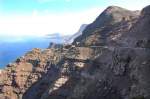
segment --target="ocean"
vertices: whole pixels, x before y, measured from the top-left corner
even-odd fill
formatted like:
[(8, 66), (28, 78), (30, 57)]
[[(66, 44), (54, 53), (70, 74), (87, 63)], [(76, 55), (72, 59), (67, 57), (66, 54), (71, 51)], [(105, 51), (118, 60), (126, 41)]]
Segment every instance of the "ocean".
[(21, 41), (15, 42), (0, 42), (0, 69), (4, 68), (6, 65), (14, 61), (19, 57), (23, 55), (34, 48), (42, 48), (40, 49), (46, 48), (50, 45), (49, 44), (51, 41), (45, 38), (39, 38), (37, 39), (33, 39)]

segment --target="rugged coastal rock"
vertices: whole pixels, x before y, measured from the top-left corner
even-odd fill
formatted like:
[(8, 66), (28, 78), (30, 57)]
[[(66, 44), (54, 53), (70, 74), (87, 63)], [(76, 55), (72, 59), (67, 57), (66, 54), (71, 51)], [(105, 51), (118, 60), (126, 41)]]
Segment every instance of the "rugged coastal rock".
[(77, 44), (75, 43), (80, 42), (79, 46), (87, 46), (96, 45), (100, 46), (107, 45), (111, 45), (115, 46), (119, 45), (120, 46), (119, 42), (117, 42), (117, 40), (120, 36), (129, 31), (132, 26), (137, 20), (139, 16), (140, 11), (130, 11), (123, 8), (118, 7), (114, 6), (110, 6), (100, 14), (94, 22), (87, 26), (83, 32), (83, 34), (75, 39), (73, 43), (73, 44)]
[(149, 30), (150, 23), (149, 25), (150, 19), (150, 6), (148, 6), (144, 8), (141, 12), (140, 18), (138, 19), (137, 23), (133, 26), (129, 32), (124, 35), (122, 35), (120, 43), (121, 42), (123, 42), (125, 46), (129, 46), (140, 47), (146, 48), (144, 47), (150, 48), (150, 37), (149, 33), (150, 35), (150, 28)]
[[(7, 65), (6, 69), (3, 70), (1, 74), (2, 76), (0, 78), (2, 79), (0, 90), (1, 96), (0, 94), (0, 99), (21, 99), (22, 96), (25, 91), (34, 83), (39, 80), (42, 76), (42, 75), (46, 74), (48, 70), (50, 67), (48, 65), (50, 61), (51, 60), (54, 58), (55, 58), (53, 50), (47, 49), (43, 51), (42, 51), (39, 49), (33, 49), (32, 51), (27, 53), (26, 55), (22, 57), (17, 59), (16, 62), (11, 64)], [(49, 59), (50, 57), (51, 59)]]
[(26, 54), (22, 57), (17, 59), (14, 63), (8, 65), (6, 69), (2, 70), (0, 78), (0, 99), (150, 99), (150, 54), (149, 42), (150, 36), (149, 12), (150, 6), (145, 7), (141, 12), (141, 14), (136, 14), (140, 12), (129, 11), (119, 7), (111, 6), (106, 9), (93, 23), (86, 27), (82, 35), (77, 38), (73, 43), (75, 45), (64, 45), (59, 48), (51, 48), (43, 50), (38, 49), (34, 49)]

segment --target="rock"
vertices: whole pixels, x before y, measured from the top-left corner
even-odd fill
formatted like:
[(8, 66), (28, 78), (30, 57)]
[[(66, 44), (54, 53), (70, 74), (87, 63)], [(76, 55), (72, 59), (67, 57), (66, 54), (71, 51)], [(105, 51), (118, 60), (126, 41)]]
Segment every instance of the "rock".
[[(140, 16), (138, 13), (140, 12), (131, 11), (118, 7), (114, 6), (110, 6), (91, 24), (84, 30), (82, 35), (75, 40), (73, 44), (67, 45), (62, 45), (62, 48), (51, 48), (42, 50), (37, 48), (30, 51), (20, 58), (15, 62), (6, 67), (2, 72), (0, 78), (1, 81), (0, 86), (0, 98), (3, 99), (150, 99), (150, 77), (149, 79), (150, 71), (150, 53), (149, 40), (150, 36), (149, 19), (149, 6), (143, 9)], [(78, 46), (75, 45), (75, 43), (79, 42)]]
[(148, 6), (144, 8), (141, 12), (141, 15), (150, 15), (150, 5), (148, 5)]
[(149, 26), (150, 26), (149, 21), (150, 21), (149, 12), (149, 6), (147, 6), (147, 7), (143, 9), (140, 16), (138, 20), (134, 25), (134, 26), (131, 27), (130, 31), (126, 33), (120, 37), (120, 42), (122, 42), (125, 46), (132, 47), (148, 48), (150, 48), (150, 34), (149, 36), (150, 31)]
[(108, 41), (108, 44), (112, 45), (114, 44), (112, 42), (115, 42), (115, 40), (111, 40), (111, 37), (115, 37), (115, 35), (118, 39), (118, 35), (120, 37), (124, 32), (129, 30), (130, 26), (133, 24), (135, 19), (138, 18), (139, 14), (139, 11), (130, 11), (126, 9), (115, 6), (110, 6), (99, 15), (93, 23), (89, 24), (83, 32), (83, 34), (75, 39), (73, 43), (74, 45), (76, 42), (80, 42), (80, 46), (98, 45), (102, 45), (102, 46), (107, 44)]

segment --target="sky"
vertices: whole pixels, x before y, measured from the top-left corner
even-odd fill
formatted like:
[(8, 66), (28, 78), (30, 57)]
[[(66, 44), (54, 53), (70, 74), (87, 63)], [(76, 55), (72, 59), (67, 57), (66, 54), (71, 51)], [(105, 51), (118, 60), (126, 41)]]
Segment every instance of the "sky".
[(81, 25), (84, 24), (88, 24), (94, 21), (97, 16), (107, 7), (111, 5), (119, 6), (131, 10), (140, 10), (144, 7), (150, 4), (150, 0), (0, 0), (0, 37), (14, 37), (35, 36), (42, 36), (48, 34), (59, 33), (63, 35), (70, 35), (76, 33)]

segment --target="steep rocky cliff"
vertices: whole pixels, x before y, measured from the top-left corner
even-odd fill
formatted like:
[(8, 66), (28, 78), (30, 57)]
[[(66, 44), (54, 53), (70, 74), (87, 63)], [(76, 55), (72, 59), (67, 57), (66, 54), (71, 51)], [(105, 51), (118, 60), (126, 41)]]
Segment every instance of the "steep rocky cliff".
[(129, 32), (123, 35), (122, 35), (120, 42), (121, 42), (125, 45), (128, 46), (141, 47), (146, 48), (144, 47), (150, 48), (150, 28), (149, 30), (150, 22), (149, 24), (150, 20), (150, 6), (148, 6), (144, 8), (141, 12), (141, 14), (138, 20), (134, 26), (133, 26)]
[(26, 55), (22, 57), (17, 59), (16, 62), (12, 63), (13, 64), (8, 64), (6, 68), (2, 71), (1, 75), (3, 75), (0, 78), (1, 78), (0, 93), (0, 99), (21, 99), (22, 96), (26, 90), (30, 87), (36, 82), (44, 75), (46, 74), (50, 67), (49, 63), (50, 64), (55, 64), (60, 60), (56, 59), (54, 63), (53, 60), (53, 59), (57, 58), (58, 55), (55, 54), (59, 54), (58, 53), (51, 49), (46, 49), (42, 51), (43, 50), (37, 49), (33, 49), (32, 51), (27, 53)]
[(138, 11), (130, 11), (123, 8), (122, 8), (115, 6), (110, 6), (99, 15), (94, 22), (87, 26), (85, 30), (84, 30), (82, 35), (78, 37), (74, 40), (74, 44), (76, 44), (76, 42), (80, 42), (80, 46), (100, 45), (118, 45), (118, 41), (117, 43), (116, 41), (120, 36), (129, 31), (129, 30), (135, 22), (136, 22), (140, 12)]
[(93, 23), (86, 27), (82, 35), (77, 38), (74, 42), (76, 45), (65, 45), (60, 48), (54, 48), (42, 50), (38, 49), (34, 49), (26, 54), (22, 57), (17, 59), (14, 63), (8, 65), (6, 69), (2, 70), (0, 78), (0, 99), (150, 99), (150, 61), (149, 36), (150, 26), (149, 22), (150, 6), (145, 7), (141, 12), (141, 14), (136, 14), (140, 12), (129, 11), (119, 7), (111, 6), (106, 9)]

